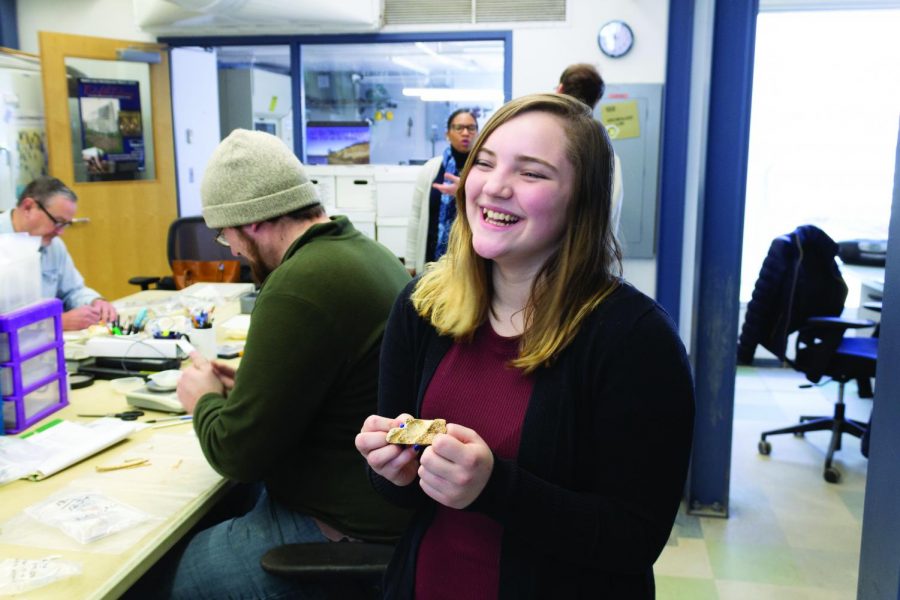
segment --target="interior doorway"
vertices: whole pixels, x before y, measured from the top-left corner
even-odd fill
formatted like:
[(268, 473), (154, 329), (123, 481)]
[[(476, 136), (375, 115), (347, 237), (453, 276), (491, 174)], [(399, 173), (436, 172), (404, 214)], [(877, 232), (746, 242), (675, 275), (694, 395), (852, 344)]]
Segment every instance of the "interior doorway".
[[(751, 123), (744, 228), (740, 296), (742, 310), (748, 302), (771, 240), (804, 224), (815, 224), (837, 242), (856, 239), (886, 240), (888, 235), (900, 95), (900, 9), (772, 11), (760, 11), (757, 22)], [(880, 277), (877, 272), (851, 268), (841, 268), (850, 291), (845, 305), (854, 312), (866, 300), (860, 292), (867, 279)]]

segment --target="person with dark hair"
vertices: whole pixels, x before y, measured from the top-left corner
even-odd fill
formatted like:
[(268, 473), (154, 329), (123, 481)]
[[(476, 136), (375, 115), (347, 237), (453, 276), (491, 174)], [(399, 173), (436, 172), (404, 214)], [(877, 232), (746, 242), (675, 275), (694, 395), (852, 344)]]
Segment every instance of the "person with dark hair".
[(446, 252), (450, 228), (456, 215), (454, 196), (459, 180), (458, 176), (467, 159), (478, 132), (478, 123), (475, 115), (470, 109), (457, 109), (451, 113), (447, 121), (446, 137), (450, 144), (441, 155), (433, 158), (424, 165), (417, 179), (407, 229), (407, 243), (405, 257), (406, 266), (413, 274), (421, 272), (425, 264), (436, 260)]
[(321, 597), (319, 586), (307, 588), (263, 572), (259, 560), (266, 551), (281, 544), (356, 540), (394, 542), (407, 525), (408, 513), (384, 500), (371, 487), (353, 441), (358, 423), (375, 408), (380, 342), (390, 307), (409, 277), (399, 260), (387, 248), (357, 231), (345, 216), (328, 217), (300, 161), (280, 139), (268, 133), (237, 129), (222, 141), (209, 159), (201, 186), (202, 214), (208, 227), (217, 231), (217, 241), (249, 260), (260, 286), (239, 370), (207, 360), (195, 351), (177, 386), (177, 396), (192, 418), (199, 445), (212, 468), (232, 481), (263, 485), (250, 512), (223, 515), (226, 519), (195, 534), (137, 586), (151, 597), (198, 598), (266, 598)]
[[(556, 89), (556, 93), (569, 95), (586, 104), (593, 111), (605, 92), (606, 85), (596, 68), (592, 65), (585, 63), (577, 63), (566, 68), (561, 75)], [(621, 171), (621, 162), (617, 154), (613, 151), (614, 165), (612, 198), (611, 209), (612, 231), (618, 236), (622, 202), (624, 193)]]
[(83, 278), (75, 266), (60, 235), (72, 224), (77, 208), (77, 195), (58, 178), (42, 176), (29, 183), (22, 192), (14, 209), (0, 214), (0, 234), (22, 232), (41, 238), (40, 258), (42, 283), (41, 288), (43, 298), (59, 298), (64, 304), (62, 323), (64, 330), (80, 330), (102, 321), (111, 322), (117, 318), (117, 310), (96, 291), (86, 286)]
[[(685, 350), (673, 323), (662, 307), (621, 279), (621, 252), (609, 224), (613, 154), (605, 131), (582, 102), (561, 94), (535, 94), (510, 101), (491, 117), (475, 144), (455, 199), (460, 216), (451, 229), (448, 253), (407, 286), (394, 305), (383, 340), (377, 413), (365, 419), (355, 444), (369, 465), (372, 483), (386, 498), (417, 511), (386, 572), (386, 598), (437, 597), (483, 598), (654, 598), (653, 564), (668, 539), (678, 509), (689, 464), (694, 412), (692, 377)], [(446, 420), (445, 433), (437, 433), (424, 449), (386, 442), (386, 433), (411, 417)]]
[(602, 97), (605, 91), (605, 83), (595, 67), (585, 63), (578, 63), (569, 66), (561, 74), (556, 92), (569, 95), (581, 101), (593, 109)]

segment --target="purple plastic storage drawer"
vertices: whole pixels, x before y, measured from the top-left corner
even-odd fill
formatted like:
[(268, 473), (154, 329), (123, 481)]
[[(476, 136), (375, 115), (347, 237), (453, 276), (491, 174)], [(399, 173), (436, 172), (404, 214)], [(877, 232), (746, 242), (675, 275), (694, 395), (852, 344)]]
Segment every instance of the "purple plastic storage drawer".
[(25, 390), (21, 396), (3, 397), (3, 419), (7, 433), (19, 433), (45, 417), (67, 405), (67, 384), (66, 373), (54, 375)]
[(38, 302), (0, 316), (0, 372), (5, 386), (0, 391), (3, 407), (3, 428), (8, 433), (18, 433), (46, 416), (68, 404), (61, 317), (63, 304), (57, 298)]

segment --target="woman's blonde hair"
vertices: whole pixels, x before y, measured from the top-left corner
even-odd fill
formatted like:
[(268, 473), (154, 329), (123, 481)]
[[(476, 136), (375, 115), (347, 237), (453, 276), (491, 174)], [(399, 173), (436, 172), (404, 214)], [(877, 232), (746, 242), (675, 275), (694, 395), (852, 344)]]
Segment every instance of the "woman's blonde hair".
[(456, 197), (457, 216), (451, 229), (447, 253), (427, 269), (413, 291), (412, 302), (419, 315), (429, 320), (440, 334), (452, 336), (456, 341), (470, 340), (476, 329), (487, 319), (491, 304), (491, 262), (478, 256), (472, 247), (472, 232), (466, 217), (465, 184), (473, 161), (496, 128), (527, 112), (542, 112), (554, 115), (563, 122), (567, 157), (573, 168), (574, 177), (566, 218), (566, 227), (558, 248), (547, 260), (536, 276), (524, 314), (525, 330), (521, 340), (519, 357), (511, 363), (529, 373), (541, 366), (550, 364), (574, 338), (583, 320), (617, 286), (621, 269), (621, 251), (610, 223), (613, 153), (604, 128), (592, 116), (587, 106), (567, 96), (556, 94), (535, 94), (513, 100), (504, 105), (489, 119), (470, 152), (461, 176)]

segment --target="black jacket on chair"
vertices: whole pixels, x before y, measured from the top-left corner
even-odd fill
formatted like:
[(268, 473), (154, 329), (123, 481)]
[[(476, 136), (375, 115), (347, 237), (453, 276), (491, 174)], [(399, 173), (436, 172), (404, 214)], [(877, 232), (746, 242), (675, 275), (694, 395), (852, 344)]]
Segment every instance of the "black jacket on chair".
[(814, 316), (837, 316), (841, 314), (848, 291), (835, 260), (839, 247), (826, 233), (812, 225), (802, 225), (789, 234), (780, 236), (773, 241), (761, 269), (750, 300), (738, 343), (737, 357), (739, 364), (751, 364), (757, 345), (760, 344), (779, 358), (784, 359), (788, 334), (796, 330), (808, 318)]

